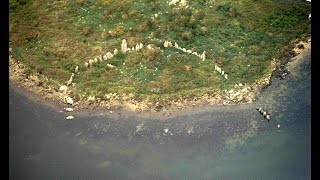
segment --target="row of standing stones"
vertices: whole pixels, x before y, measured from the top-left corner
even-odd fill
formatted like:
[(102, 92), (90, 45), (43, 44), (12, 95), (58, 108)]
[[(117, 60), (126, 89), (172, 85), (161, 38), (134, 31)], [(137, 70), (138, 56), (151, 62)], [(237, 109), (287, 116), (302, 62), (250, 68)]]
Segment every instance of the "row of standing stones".
[[(191, 51), (193, 50), (188, 50), (185, 48), (180, 47), (175, 41), (174, 46), (173, 46), (172, 42), (168, 41), (167, 41), (164, 42), (164, 47), (166, 48), (173, 47), (186, 53), (194, 55), (198, 57), (204, 61), (205, 61), (206, 57), (205, 55), (206, 51), (202, 51), (204, 52), (202, 54), (195, 52)], [(228, 74), (223, 71), (219, 66), (215, 64), (215, 71), (217, 71), (222, 75), (223, 75), (225, 79), (228, 79)]]
[[(87, 62), (84, 63), (84, 66), (86, 69), (92, 67), (94, 63), (98, 63), (112, 58), (118, 54), (118, 49), (114, 49), (113, 53), (109, 52), (108, 52), (104, 55), (99, 55), (93, 59), (91, 59)], [(194, 55), (205, 61), (205, 56), (206, 50), (205, 52), (204, 50), (202, 54), (180, 47), (175, 41), (174, 46), (173, 46), (172, 42), (168, 41), (164, 41), (164, 47), (166, 48), (173, 47), (186, 53)], [(121, 50), (124, 54), (128, 52), (137, 52), (141, 50), (144, 47), (142, 43), (138, 43), (135, 47), (129, 48), (125, 39), (123, 39), (121, 45)], [(80, 67), (76, 66), (75, 70), (72, 74), (67, 82), (67, 85), (64, 85), (59, 88), (59, 91), (61, 91), (65, 93), (67, 92), (68, 88), (72, 83), (75, 74), (79, 73), (79, 68)], [(219, 66), (215, 64), (215, 71), (217, 71), (222, 75), (223, 75), (225, 79), (228, 79), (228, 74), (225, 73)], [(74, 103), (72, 98), (66, 95), (63, 99), (63, 102), (70, 105), (73, 105)], [(68, 107), (63, 109), (67, 112), (72, 112), (73, 110), (72, 108)], [(111, 64), (107, 64), (108, 67), (112, 68), (115, 67)], [(75, 117), (71, 116), (69, 116), (65, 118), (68, 119), (72, 119)], [(148, 45), (147, 48), (151, 49), (151, 45)]]
[(270, 115), (260, 107), (257, 107), (257, 109), (260, 113), (262, 115), (269, 121), (270, 121)]

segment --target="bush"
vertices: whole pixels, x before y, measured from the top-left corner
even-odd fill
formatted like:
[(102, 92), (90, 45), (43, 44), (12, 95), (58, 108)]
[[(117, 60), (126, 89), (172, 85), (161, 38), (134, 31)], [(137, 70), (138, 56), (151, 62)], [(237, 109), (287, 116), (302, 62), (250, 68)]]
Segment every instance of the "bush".
[(182, 38), (186, 41), (190, 41), (193, 40), (193, 36), (192, 32), (188, 31), (186, 31), (181, 34)]

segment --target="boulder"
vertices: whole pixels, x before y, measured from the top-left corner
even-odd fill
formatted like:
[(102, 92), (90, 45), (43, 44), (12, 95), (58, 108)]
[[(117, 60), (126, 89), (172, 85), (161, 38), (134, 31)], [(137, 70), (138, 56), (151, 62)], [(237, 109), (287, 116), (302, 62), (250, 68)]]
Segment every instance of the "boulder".
[(104, 60), (107, 60), (108, 58), (105, 54), (103, 57)]
[(64, 91), (68, 89), (68, 87), (64, 85), (62, 86), (60, 86), (59, 91)]
[(68, 96), (65, 96), (64, 99), (64, 103), (68, 104), (73, 105), (73, 103), (74, 103), (72, 98)]

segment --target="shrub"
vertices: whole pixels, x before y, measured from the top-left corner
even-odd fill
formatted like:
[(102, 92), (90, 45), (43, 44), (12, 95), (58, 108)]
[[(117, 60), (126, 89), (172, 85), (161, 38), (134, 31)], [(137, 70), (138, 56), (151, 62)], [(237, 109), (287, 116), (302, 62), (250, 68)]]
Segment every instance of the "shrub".
[(147, 49), (143, 50), (143, 58), (144, 62), (149, 64), (153, 64), (158, 61), (162, 60), (161, 59), (162, 54), (160, 49), (159, 48), (155, 48), (153, 49)]
[(193, 35), (192, 32), (188, 31), (186, 31), (181, 34), (182, 38), (186, 41), (191, 41), (193, 39)]

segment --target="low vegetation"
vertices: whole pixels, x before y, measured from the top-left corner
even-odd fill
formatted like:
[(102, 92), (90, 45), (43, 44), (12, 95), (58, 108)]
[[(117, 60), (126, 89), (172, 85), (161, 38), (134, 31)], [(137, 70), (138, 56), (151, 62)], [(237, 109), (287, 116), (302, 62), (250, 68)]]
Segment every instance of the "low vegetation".
[[(311, 24), (308, 16), (311, 11), (310, 3), (301, 1), (251, 0), (227, 0), (223, 1), (205, 0), (199, 0), (187, 1), (187, 8), (177, 5), (169, 5), (168, 0), (128, 0), (124, 1), (98, 0), (10, 0), (10, 46), (14, 57), (29, 67), (29, 74), (41, 74), (48, 77), (62, 85), (68, 80), (75, 67), (79, 66), (80, 73), (75, 76), (76, 89), (74, 93), (78, 95), (90, 95), (102, 98), (109, 93), (127, 94), (131, 93), (140, 96), (156, 98), (163, 96), (176, 96), (180, 94), (205, 92), (213, 90), (229, 89), (237, 83), (248, 84), (254, 83), (267, 72), (271, 61), (289, 42), (297, 38), (308, 36), (311, 30)], [(172, 48), (164, 48), (162, 43), (166, 40), (176, 42), (182, 47), (201, 53), (206, 50), (206, 60), (203, 61), (196, 57)], [(145, 48), (141, 51), (123, 54), (120, 49), (122, 39), (127, 39), (129, 48), (138, 43), (143, 43), (145, 47), (149, 44), (162, 48), (157, 50), (152, 50)], [(83, 66), (84, 62), (94, 58), (98, 55), (113, 51), (116, 47), (120, 52), (111, 59), (98, 63), (86, 70)], [(214, 63), (218, 65), (228, 73), (229, 78), (225, 79), (214, 70)], [(111, 68), (106, 65), (111, 63), (116, 68)]]

